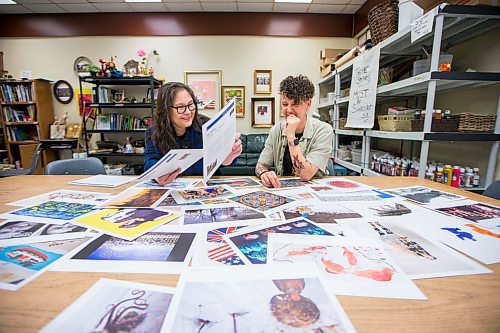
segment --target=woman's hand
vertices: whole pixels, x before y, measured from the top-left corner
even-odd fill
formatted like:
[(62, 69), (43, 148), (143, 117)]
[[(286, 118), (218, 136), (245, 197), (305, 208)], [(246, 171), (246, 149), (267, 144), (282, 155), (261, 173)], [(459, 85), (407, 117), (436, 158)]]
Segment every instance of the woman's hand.
[(236, 133), (233, 145), (231, 151), (226, 158), (222, 163), (222, 165), (230, 165), (233, 161), (236, 158), (241, 154), (242, 150), (242, 143), (240, 139), (241, 134), (240, 133)]
[(267, 171), (263, 173), (262, 173), (260, 177), (261, 180), (263, 184), (267, 187), (272, 187), (277, 188), (281, 187), (281, 185), (278, 177), (274, 171)]
[(165, 185), (170, 183), (176, 179), (179, 174), (180, 174), (181, 170), (180, 167), (173, 172), (172, 173), (163, 175), (156, 179), (159, 185)]

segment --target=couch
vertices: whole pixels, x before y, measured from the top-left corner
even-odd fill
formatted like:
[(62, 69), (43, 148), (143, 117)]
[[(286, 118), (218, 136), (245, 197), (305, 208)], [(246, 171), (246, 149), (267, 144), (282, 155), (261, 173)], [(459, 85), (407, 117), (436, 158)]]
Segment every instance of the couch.
[(251, 176), (255, 175), (255, 167), (260, 155), (264, 148), (265, 142), (268, 136), (267, 132), (266, 134), (241, 134), (242, 148), (242, 154), (235, 160), (231, 166), (221, 167), (220, 170), (223, 176)]

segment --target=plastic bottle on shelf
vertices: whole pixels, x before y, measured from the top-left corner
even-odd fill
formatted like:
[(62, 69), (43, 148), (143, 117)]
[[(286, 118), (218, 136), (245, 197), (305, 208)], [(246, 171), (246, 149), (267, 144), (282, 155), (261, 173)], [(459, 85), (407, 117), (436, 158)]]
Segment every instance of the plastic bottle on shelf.
[(445, 165), (443, 169), (443, 183), (450, 186), (451, 185), (452, 177), (452, 169), (451, 165)]
[(480, 181), (479, 168), (473, 168), (473, 179), (472, 183), (474, 187), (478, 187), (480, 185)]
[(459, 187), (464, 187), (465, 185), (465, 179), (464, 181), (465, 175), (465, 168), (461, 167), (460, 170)]
[(430, 165), (427, 170), (425, 175), (425, 179), (427, 179), (433, 181), (434, 181), (434, 178), (435, 174), (434, 176), (435, 167), (431, 165)]
[(452, 172), (451, 186), (453, 187), (457, 187), (459, 186), (460, 172), (460, 167), (458, 166), (454, 166)]
[(451, 110), (448, 109), (444, 111), (443, 116), (444, 119), (451, 119)]
[(418, 177), (419, 171), (419, 166), (417, 165), (415, 165), (414, 172), (414, 177)]
[(437, 119), (442, 119), (442, 110), (438, 109), (437, 109), (435, 113), (435, 114), (434, 118)]
[(434, 177), (436, 182), (441, 183), (445, 182), (444, 181), (443, 167), (439, 166), (438, 167)]
[(466, 172), (464, 178), (464, 187), (468, 188), (473, 187), (473, 182), (474, 176), (473, 169), (469, 168), (466, 168)]

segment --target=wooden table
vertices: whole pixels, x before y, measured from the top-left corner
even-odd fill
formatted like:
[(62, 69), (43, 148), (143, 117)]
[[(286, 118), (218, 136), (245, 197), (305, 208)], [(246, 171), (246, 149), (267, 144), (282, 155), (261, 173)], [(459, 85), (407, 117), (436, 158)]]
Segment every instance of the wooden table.
[[(414, 280), (429, 299), (425, 301), (343, 296), (337, 296), (358, 332), (500, 332), (500, 263), (487, 266), (495, 273), (490, 274)], [(101, 277), (161, 285), (175, 287), (179, 275), (101, 273), (46, 272), (16, 292), (0, 290), (0, 332), (19, 333), (36, 332), (72, 303)], [(82, 178), (82, 176), (37, 176), (19, 176), (0, 179), (0, 212), (14, 210), (14, 206), (6, 206), (5, 203), (59, 189), (69, 189), (118, 193), (131, 185), (129, 183), (115, 189), (66, 185), (67, 181)], [(347, 177), (379, 188), (423, 185), (467, 196), (472, 199), (500, 206), (500, 201), (418, 178), (388, 177)]]

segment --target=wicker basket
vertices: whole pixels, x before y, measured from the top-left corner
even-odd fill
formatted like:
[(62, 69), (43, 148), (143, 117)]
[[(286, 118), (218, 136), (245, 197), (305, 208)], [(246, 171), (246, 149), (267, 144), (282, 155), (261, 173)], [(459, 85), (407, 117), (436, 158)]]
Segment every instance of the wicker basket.
[(388, 131), (393, 132), (397, 131), (406, 132), (412, 131), (411, 122), (414, 117), (406, 115), (383, 115), (377, 117), (379, 125), (381, 131)]
[(398, 31), (398, 17), (399, 9), (397, 0), (387, 0), (382, 3), (374, 7), (369, 11), (368, 16), (368, 21), (370, 29), (372, 42), (375, 45), (381, 42)]
[[(458, 116), (452, 116), (451, 119), (433, 119), (431, 126), (431, 132), (458, 132), (458, 127), (459, 121)], [(415, 119), (411, 121), (412, 127), (412, 131), (419, 132), (423, 130), (424, 123), (424, 119)]]
[(459, 116), (459, 121), (458, 132), (493, 132), (495, 127), (496, 115), (485, 115), (470, 113), (461, 113)]

